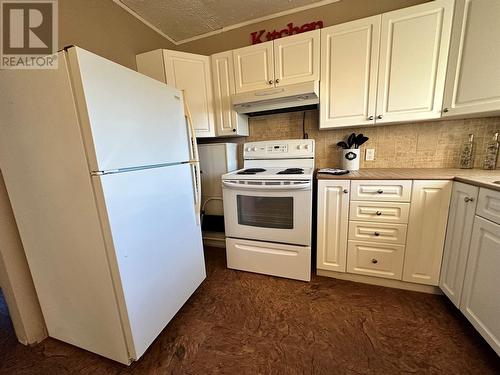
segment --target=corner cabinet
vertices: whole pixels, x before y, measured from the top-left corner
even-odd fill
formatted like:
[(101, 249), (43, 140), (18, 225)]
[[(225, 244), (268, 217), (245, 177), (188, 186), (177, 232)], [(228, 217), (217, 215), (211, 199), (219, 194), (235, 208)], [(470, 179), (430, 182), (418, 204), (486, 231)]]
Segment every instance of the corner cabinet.
[(479, 189), (478, 187), (462, 183), (454, 182), (448, 221), (448, 223), (439, 286), (448, 298), (453, 302), (456, 307), (459, 307), (470, 244), (476, 208)]
[(228, 51), (212, 55), (211, 58), (213, 87), (214, 91), (214, 113), (217, 136), (248, 136), (248, 116), (238, 113), (232, 109), (231, 96), (236, 93), (235, 88), (233, 57), (232, 51)]
[(454, 4), (454, 0), (437, 0), (430, 2), (327, 28), (321, 30), (321, 59), (320, 128), (390, 123), (433, 119), (441, 117), (444, 88)]
[(235, 92), (239, 93), (270, 88), (285, 85), (305, 82), (319, 79), (320, 55), (320, 29), (299, 34), (233, 50), (233, 56), (235, 76)]
[(500, 0), (457, 0), (452, 34), (443, 108), (443, 116), (447, 116), (490, 115), (500, 114)]
[(448, 213), (452, 188), (452, 181), (437, 180), (418, 180), (413, 183), (411, 206), (408, 226), (407, 243), (404, 262), (403, 281), (432, 285), (438, 285), (448, 217)]
[(141, 54), (136, 56), (137, 66), (138, 71), (153, 78), (173, 86), (180, 90), (184, 90), (187, 104), (191, 114), (196, 134), (196, 137), (214, 137), (216, 134), (215, 129), (213, 96), (210, 63), (210, 57), (201, 55), (168, 50), (156, 50)]
[(350, 185), (350, 181), (342, 180), (318, 180), (317, 239), (317, 268), (323, 270), (342, 272), (346, 272), (347, 254), (348, 224), (349, 207)]

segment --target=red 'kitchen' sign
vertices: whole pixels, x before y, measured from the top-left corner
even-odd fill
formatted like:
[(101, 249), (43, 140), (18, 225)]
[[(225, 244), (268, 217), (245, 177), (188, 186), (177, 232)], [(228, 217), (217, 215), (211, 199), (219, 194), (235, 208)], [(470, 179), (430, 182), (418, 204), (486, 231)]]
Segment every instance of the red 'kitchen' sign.
[(287, 24), (287, 28), (285, 28), (279, 31), (276, 30), (270, 31), (266, 33), (266, 30), (262, 30), (251, 33), (251, 38), (252, 44), (257, 44), (266, 41), (270, 41), (279, 38), (292, 35), (314, 30), (323, 27), (323, 21), (314, 21), (316, 22), (306, 23), (299, 27), (295, 26), (291, 23)]

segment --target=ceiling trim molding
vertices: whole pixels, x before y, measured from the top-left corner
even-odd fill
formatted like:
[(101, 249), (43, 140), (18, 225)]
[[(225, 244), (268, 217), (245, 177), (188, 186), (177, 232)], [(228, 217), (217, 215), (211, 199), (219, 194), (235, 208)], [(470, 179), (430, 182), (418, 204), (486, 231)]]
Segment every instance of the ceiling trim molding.
[(323, 6), (342, 1), (343, 0), (324, 0), (314, 3), (283, 11), (235, 24), (224, 27), (199, 35), (177, 41), (166, 34), (146, 20), (141, 16), (119, 0), (114, 0), (112, 1), (142, 22), (149, 27), (168, 40), (176, 46), (215, 35), (235, 29), (276, 18)]

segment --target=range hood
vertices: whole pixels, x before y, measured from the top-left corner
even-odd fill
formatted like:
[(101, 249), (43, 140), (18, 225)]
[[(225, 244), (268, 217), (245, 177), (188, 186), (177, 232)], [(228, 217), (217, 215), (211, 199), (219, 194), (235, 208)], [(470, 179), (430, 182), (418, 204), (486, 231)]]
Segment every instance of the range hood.
[(286, 108), (293, 110), (294, 107), (301, 107), (319, 104), (319, 81), (310, 81), (305, 83), (293, 84), (261, 90), (252, 91), (234, 95), (231, 97), (234, 110), (239, 113), (246, 114), (250, 114), (259, 112), (280, 110)]

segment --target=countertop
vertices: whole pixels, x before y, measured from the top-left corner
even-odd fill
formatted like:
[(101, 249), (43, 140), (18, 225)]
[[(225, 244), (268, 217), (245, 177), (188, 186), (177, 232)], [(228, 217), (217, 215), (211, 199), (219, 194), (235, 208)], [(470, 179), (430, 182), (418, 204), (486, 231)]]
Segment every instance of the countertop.
[(358, 171), (352, 171), (348, 174), (342, 175), (333, 175), (317, 173), (315, 178), (320, 179), (355, 180), (403, 180), (407, 179), (416, 180), (454, 180), (478, 186), (500, 191), (500, 184), (492, 183), (495, 181), (500, 181), (500, 170), (462, 169), (418, 168), (373, 168), (369, 169), (362, 169)]

